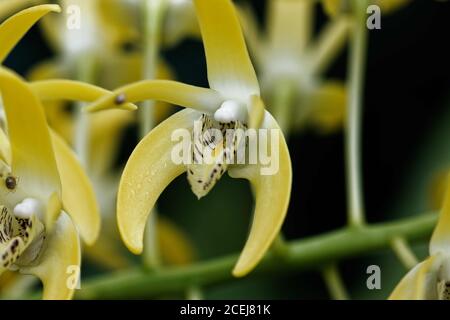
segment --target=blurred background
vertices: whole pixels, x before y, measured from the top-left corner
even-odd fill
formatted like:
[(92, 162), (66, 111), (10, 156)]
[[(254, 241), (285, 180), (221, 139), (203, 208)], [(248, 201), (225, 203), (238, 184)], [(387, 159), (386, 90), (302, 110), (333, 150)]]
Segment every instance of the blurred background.
[[(433, 1), (412, 0), (411, 4), (387, 16), (382, 15), (382, 29), (370, 31), (368, 60), (364, 99), (363, 136), (363, 165), (365, 206), (369, 222), (380, 222), (437, 209), (432, 193), (438, 174), (450, 164), (450, 50), (448, 45), (449, 33), (450, 5)], [(293, 163), (294, 178), (290, 207), (283, 229), (286, 239), (297, 239), (319, 234), (344, 226), (346, 222), (345, 183), (343, 134), (339, 132), (328, 135), (322, 135), (312, 130), (304, 130), (289, 137), (288, 142)], [(174, 181), (163, 194), (158, 203), (158, 209), (161, 215), (169, 218), (179, 226), (192, 241), (196, 259), (203, 260), (241, 251), (246, 238), (252, 210), (252, 197), (248, 183), (224, 176), (208, 196), (197, 201), (184, 175)], [(205, 288), (205, 298), (216, 299), (240, 298), (263, 299), (329, 299), (328, 294), (319, 270), (307, 270), (268, 277), (250, 276), (244, 279)], [(338, 262), (352, 298), (367, 299), (386, 298), (405, 271), (392, 252), (387, 251)], [(162, 53), (174, 72), (178, 81), (207, 87), (205, 59), (201, 42), (189, 38)], [(51, 57), (55, 54), (45, 41), (40, 28), (36, 26), (20, 43), (4, 64), (24, 75), (36, 64)], [(123, 164), (136, 144), (138, 135), (136, 126), (130, 125), (120, 139), (120, 152), (116, 165)], [(382, 273), (382, 289), (369, 291), (366, 287), (366, 267), (373, 264), (380, 265)], [(344, 50), (334, 62), (326, 77), (345, 80), (348, 50)], [(266, 1), (255, 0), (250, 2), (257, 14), (259, 25), (265, 26)], [(83, 276), (87, 277), (104, 271), (88, 260), (84, 264)], [(317, 33), (327, 20), (321, 6), (317, 4), (315, 26)], [(428, 238), (414, 247), (419, 257), (425, 257)], [(124, 43), (123, 50), (134, 50), (131, 45)]]

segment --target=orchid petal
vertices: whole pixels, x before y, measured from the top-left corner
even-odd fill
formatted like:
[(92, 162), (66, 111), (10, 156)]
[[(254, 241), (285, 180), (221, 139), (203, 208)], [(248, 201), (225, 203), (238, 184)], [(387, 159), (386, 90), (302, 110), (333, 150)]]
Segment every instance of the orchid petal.
[(0, 25), (0, 63), (2, 63), (7, 56), (20, 40), (37, 21), (50, 12), (60, 12), (60, 7), (57, 5), (41, 5), (26, 9), (16, 14), (8, 19)]
[(61, 195), (61, 185), (47, 123), (43, 109), (40, 102), (26, 83), (16, 75), (5, 69), (0, 69), (0, 89), (4, 104), (12, 153), (12, 168), (13, 172), (20, 180), (21, 187), (31, 195), (35, 196), (46, 202), (49, 196), (55, 192)]
[(417, 265), (407, 273), (407, 274), (400, 282), (389, 297), (390, 300), (412, 300), (437, 299), (437, 291), (433, 290), (433, 283), (435, 288), (438, 278), (438, 270), (441, 264), (442, 256), (438, 255), (434, 255)]
[(443, 205), (437, 225), (433, 233), (430, 243), (430, 254), (432, 255), (439, 252), (450, 254), (450, 175), (447, 178), (447, 189)]
[(92, 112), (112, 108), (116, 108), (121, 106), (126, 102), (137, 102), (147, 100), (156, 100), (165, 101), (173, 104), (198, 110), (203, 112), (210, 113), (214, 112), (221, 104), (224, 100), (218, 92), (211, 89), (197, 87), (173, 81), (165, 80), (144, 80), (123, 87), (116, 90), (111, 94), (106, 95), (95, 103), (87, 107), (86, 110)]
[(271, 49), (284, 54), (288, 54), (295, 57), (299, 57), (310, 40), (312, 33), (313, 21), (313, 14), (314, 2), (309, 0), (271, 0), (269, 3), (268, 31), (269, 37), (269, 45)]
[(21, 272), (27, 274), (32, 274), (40, 278), (43, 284), (43, 299), (50, 300), (56, 300), (71, 299), (78, 280), (81, 260), (81, 255), (80, 244), (77, 230), (67, 214), (63, 212), (59, 217), (55, 224), (53, 232), (48, 235), (39, 263), (35, 266), (21, 268)]
[[(101, 88), (93, 85), (78, 81), (58, 79), (54, 79), (52, 80), (43, 80), (30, 83), (30, 86), (39, 98), (39, 99), (44, 101), (49, 100), (65, 100), (84, 101), (89, 102), (94, 101), (106, 95), (110, 94), (110, 91)], [(135, 110), (137, 106), (127, 103), (125, 103), (120, 105), (119, 109), (130, 110)]]
[[(276, 130), (279, 148), (276, 150), (276, 144), (269, 144), (271, 147), (271, 153), (272, 157), (278, 157), (279, 167), (277, 172), (267, 172), (263, 174), (263, 168), (260, 164), (254, 165), (238, 166), (229, 170), (229, 175), (234, 178), (244, 178), (250, 180), (255, 197), (255, 210), (251, 230), (245, 246), (233, 271), (233, 275), (237, 277), (243, 277), (252, 270), (263, 257), (280, 230), (287, 212), (290, 197), (292, 177), (292, 171), (289, 153), (286, 142), (279, 126), (270, 114), (267, 111), (262, 128)], [(265, 139), (261, 135), (258, 140)], [(260, 145), (265, 141), (259, 141)]]
[(259, 86), (253, 66), (249, 57), (236, 10), (232, 2), (228, 0), (194, 0), (195, 4), (205, 50), (210, 87), (220, 92), (230, 98), (240, 99), (243, 97), (260, 94)]
[(137, 146), (130, 157), (124, 170), (120, 183), (117, 204), (117, 218), (120, 233), (124, 242), (133, 253), (138, 254), (142, 252), (143, 244), (144, 230), (148, 216), (159, 196), (171, 181), (186, 171), (186, 166), (182, 164), (175, 164), (172, 158), (173, 143), (170, 136), (175, 129), (191, 129), (200, 114), (187, 108), (175, 114), (164, 121), (151, 131)]
[(62, 188), (62, 201), (64, 210), (68, 213), (77, 226), (80, 233), (85, 242), (90, 245), (94, 243), (100, 231), (100, 214), (93, 188), (86, 174), (77, 159), (76, 156), (63, 139), (53, 132), (52, 135), (57, 165), (60, 173)]

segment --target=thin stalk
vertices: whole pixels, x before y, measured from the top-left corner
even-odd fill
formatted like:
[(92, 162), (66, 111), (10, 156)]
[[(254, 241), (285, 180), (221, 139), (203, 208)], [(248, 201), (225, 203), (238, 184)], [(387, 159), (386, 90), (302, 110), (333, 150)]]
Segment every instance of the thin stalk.
[(349, 96), (347, 108), (347, 123), (345, 140), (346, 156), (347, 191), (348, 211), (348, 224), (353, 227), (359, 227), (365, 223), (365, 218), (363, 198), (363, 191), (361, 165), (361, 125), (364, 84), (368, 31), (366, 27), (366, 14), (367, 0), (353, 0), (354, 8), (355, 20), (352, 37), (350, 52), (349, 71), (350, 75), (348, 88)]
[[(437, 221), (437, 213), (430, 213), (392, 222), (366, 226), (365, 228), (347, 228), (308, 238), (288, 242), (289, 254), (284, 260), (272, 253), (268, 253), (250, 275), (261, 276), (284, 274), (288, 271), (298, 272), (300, 270), (311, 269), (328, 263), (363, 254), (367, 254), (376, 250), (384, 249), (389, 247), (393, 238), (397, 236), (401, 236), (410, 241), (424, 239), (430, 235)], [(236, 254), (211, 260), (198, 262), (189, 266), (169, 267), (150, 273), (137, 269), (105, 274), (81, 283), (82, 289), (76, 292), (76, 298), (83, 299), (95, 299), (146, 298), (168, 293), (181, 292), (192, 286), (203, 287), (233, 280), (231, 272), (240, 254)]]
[(351, 29), (351, 18), (345, 15), (344, 15), (332, 20), (327, 24), (321, 32), (317, 41), (307, 52), (306, 55), (308, 59), (311, 71), (314, 75), (318, 75), (324, 72), (341, 51), (343, 49)]
[[(157, 74), (158, 60), (160, 50), (162, 26), (166, 8), (166, 0), (145, 0), (143, 2), (144, 28), (143, 32), (144, 36), (144, 70), (143, 75), (145, 79), (155, 79)], [(157, 222), (158, 216), (156, 210), (153, 210), (147, 222), (144, 239), (145, 243), (142, 258), (145, 267), (150, 270), (154, 270), (160, 267), (161, 263), (157, 238)], [(141, 139), (147, 135), (153, 128), (155, 124), (154, 113), (154, 101), (145, 101), (138, 110), (139, 120), (139, 130)]]
[(292, 119), (294, 104), (296, 96), (296, 91), (295, 82), (286, 80), (284, 81), (280, 81), (274, 88), (273, 93), (271, 99), (271, 106), (273, 115), (281, 129), (284, 135), (288, 135), (291, 128), (292, 123)]
[(417, 265), (419, 261), (412, 250), (409, 246), (407, 241), (402, 237), (396, 237), (391, 241), (391, 247), (394, 252), (404, 266), (407, 270), (411, 269), (416, 265)]
[(323, 269), (322, 274), (326, 285), (329, 291), (331, 297), (335, 300), (348, 300), (349, 296), (342, 278), (336, 265), (333, 263), (328, 265)]
[[(89, 157), (89, 137), (90, 133), (89, 122), (89, 114), (82, 110), (85, 103), (78, 102), (75, 111), (74, 145), (74, 149), (82, 165), (86, 168), (88, 167)], [(91, 55), (87, 55), (84, 57), (79, 59), (77, 63), (77, 72), (76, 79), (89, 83), (95, 83), (96, 59)]]

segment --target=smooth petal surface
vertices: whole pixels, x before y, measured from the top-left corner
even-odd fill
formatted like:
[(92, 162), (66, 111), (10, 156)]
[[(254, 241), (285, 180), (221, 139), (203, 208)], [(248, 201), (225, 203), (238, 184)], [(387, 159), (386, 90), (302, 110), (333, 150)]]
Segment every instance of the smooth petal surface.
[(77, 159), (76, 156), (63, 139), (53, 132), (52, 137), (56, 160), (61, 179), (62, 189), (62, 197), (63, 209), (70, 215), (77, 227), (83, 239), (87, 244), (92, 245), (95, 241), (99, 233), (101, 221), (99, 209), (94, 192), (93, 188), (86, 174)]
[(174, 130), (192, 128), (195, 120), (199, 117), (198, 112), (188, 109), (179, 112), (164, 121), (149, 133), (137, 146), (128, 160), (120, 182), (117, 205), (117, 215), (119, 230), (123, 240), (127, 246), (134, 254), (142, 253), (144, 230), (149, 213), (160, 195), (171, 181), (186, 171), (186, 166), (182, 164), (175, 164), (171, 157), (174, 144), (171, 140), (171, 136)]
[(26, 9), (14, 15), (0, 25), (0, 63), (2, 63), (7, 56), (20, 40), (37, 21), (50, 12), (60, 12), (60, 7), (57, 5), (41, 5)]
[(26, 83), (16, 75), (4, 69), (0, 69), (0, 91), (2, 95), (12, 153), (12, 171), (18, 178), (22, 188), (31, 196), (35, 196), (46, 202), (49, 196), (55, 192), (61, 195), (61, 185), (47, 123), (43, 109), (40, 102)]
[[(292, 178), (292, 171), (290, 157), (286, 142), (277, 124), (270, 114), (267, 111), (262, 128), (276, 129), (278, 133), (279, 145), (278, 150), (271, 150), (271, 157), (278, 157), (279, 163), (279, 169), (276, 173), (267, 175), (262, 175), (261, 164), (253, 165), (238, 166), (229, 170), (230, 176), (234, 178), (244, 178), (249, 180), (251, 184), (255, 198), (255, 207), (253, 221), (248, 239), (237, 263), (233, 271), (233, 275), (237, 277), (242, 277), (249, 273), (258, 263), (261, 260), (280, 230), (287, 212), (290, 197)], [(269, 143), (269, 145), (272, 149), (277, 144)]]
[[(93, 85), (78, 81), (58, 79), (54, 79), (52, 80), (43, 80), (30, 83), (30, 86), (33, 90), (40, 100), (63, 100), (84, 101), (89, 102), (97, 100), (106, 95), (110, 94), (110, 91), (101, 88)], [(135, 105), (127, 103), (120, 104), (120, 109), (129, 110), (134, 110), (138, 108)]]
[(63, 212), (56, 222), (54, 230), (47, 238), (43, 253), (39, 259), (39, 263), (35, 266), (26, 268), (21, 268), (22, 273), (35, 275), (40, 278), (43, 284), (43, 299), (50, 300), (58, 300), (71, 299), (73, 295), (79, 273), (81, 260), (81, 253), (79, 240), (77, 230), (67, 214)]
[(407, 274), (396, 287), (388, 299), (393, 300), (414, 300), (437, 299), (437, 292), (436, 288), (437, 282), (437, 272), (440, 266), (442, 258), (441, 256), (434, 255), (417, 265), (411, 270)]
[(228, 98), (241, 99), (248, 96), (260, 94), (259, 86), (255, 72), (248, 53), (236, 11), (233, 4), (230, 0), (194, 0), (204, 45), (207, 63), (208, 77), (210, 87), (222, 93)]
[(430, 243), (430, 253), (431, 255), (435, 254), (439, 252), (443, 252), (450, 255), (450, 176), (447, 176), (447, 189), (443, 205), (437, 225), (433, 233)]
[(111, 94), (104, 97), (85, 109), (90, 112), (119, 107), (124, 103), (129, 102), (137, 102), (147, 100), (156, 100), (163, 101), (177, 105), (194, 109), (208, 113), (212, 113), (218, 108), (224, 100), (220, 93), (210, 89), (193, 86), (178, 82), (166, 80), (145, 80), (122, 87), (116, 90)]

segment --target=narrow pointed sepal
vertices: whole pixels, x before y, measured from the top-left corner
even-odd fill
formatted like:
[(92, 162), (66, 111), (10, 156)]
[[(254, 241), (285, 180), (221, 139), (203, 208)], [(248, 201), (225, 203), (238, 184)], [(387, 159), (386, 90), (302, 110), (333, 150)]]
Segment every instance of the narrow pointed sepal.
[(198, 87), (174, 81), (166, 80), (143, 80), (117, 89), (111, 94), (105, 96), (86, 108), (86, 111), (91, 112), (114, 108), (121, 108), (123, 104), (143, 101), (148, 100), (154, 100), (167, 102), (173, 104), (198, 110), (207, 113), (212, 113), (219, 108), (221, 104), (224, 100), (220, 93), (211, 89)]
[(42, 105), (25, 81), (9, 70), (2, 68), (0, 71), (0, 91), (2, 96), (12, 154), (12, 172), (18, 178), (21, 188), (31, 196), (36, 197), (45, 202), (54, 193), (61, 195), (61, 187), (60, 180), (48, 127)]
[[(189, 109), (185, 109), (175, 114), (164, 121), (143, 138), (131, 155), (127, 163), (120, 181), (117, 204), (117, 221), (121, 236), (126, 245), (133, 253), (138, 254), (142, 252), (143, 244), (144, 230), (148, 216), (159, 196), (171, 181), (186, 171), (186, 166), (182, 163), (176, 163), (172, 157), (176, 143), (171, 141), (172, 136), (175, 130), (186, 129), (190, 132), (195, 120), (199, 117), (199, 113)], [(185, 138), (190, 139), (190, 134)]]
[(436, 227), (433, 233), (430, 243), (430, 254), (432, 255), (436, 253), (441, 252), (448, 254), (450, 257), (450, 174), (447, 177), (447, 186), (446, 193), (438, 222)]
[(53, 232), (46, 238), (42, 253), (37, 264), (31, 267), (21, 268), (21, 272), (27, 274), (32, 274), (41, 279), (43, 286), (43, 299), (48, 300), (60, 300), (71, 299), (78, 284), (80, 272), (81, 256), (80, 244), (77, 229), (67, 214), (62, 212), (55, 224)]
[(194, 2), (204, 45), (207, 62), (208, 76), (210, 87), (231, 98), (238, 98), (254, 95), (260, 95), (260, 90), (255, 71), (251, 62), (244, 39), (236, 10), (232, 1), (228, 0), (195, 0)]
[(60, 173), (62, 188), (62, 200), (63, 208), (70, 216), (77, 226), (82, 238), (88, 245), (92, 245), (96, 240), (100, 230), (101, 219), (99, 209), (91, 182), (84, 171), (73, 152), (61, 137), (59, 137), (56, 133), (52, 132), (52, 137), (58, 169)]
[(254, 165), (240, 165), (228, 170), (231, 177), (236, 178), (244, 178), (249, 180), (251, 184), (255, 198), (255, 210), (250, 233), (244, 248), (233, 271), (233, 275), (237, 277), (242, 277), (249, 273), (258, 263), (261, 260), (280, 230), (286, 215), (290, 197), (292, 178), (292, 171), (290, 157), (286, 142), (280, 128), (270, 114), (266, 112), (262, 128), (269, 129), (266, 136), (271, 142), (267, 142), (263, 134), (258, 137), (258, 143), (267, 146), (267, 150), (271, 150), (270, 156), (271, 160), (270, 164), (262, 165), (261, 163)]
[(0, 25), (0, 62), (1, 64), (15, 46), (20, 40), (35, 23), (45, 15), (51, 12), (60, 12), (61, 10), (58, 5), (39, 5), (21, 11), (8, 19)]
[[(44, 80), (32, 82), (31, 81), (30, 86), (41, 101), (66, 100), (79, 101), (92, 102), (110, 93), (110, 91), (104, 89), (87, 83), (72, 80), (56, 79)], [(138, 108), (134, 105), (129, 103), (123, 103), (117, 108), (127, 110), (135, 110)]]

